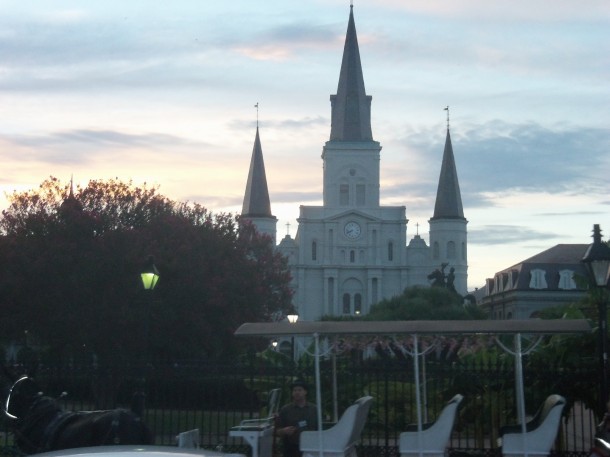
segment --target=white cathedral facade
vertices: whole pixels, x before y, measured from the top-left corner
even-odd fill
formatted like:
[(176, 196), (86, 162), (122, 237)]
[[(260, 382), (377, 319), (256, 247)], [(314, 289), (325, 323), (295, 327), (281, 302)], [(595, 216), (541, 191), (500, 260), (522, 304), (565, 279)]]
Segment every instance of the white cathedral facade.
[[(464, 216), (450, 133), (447, 129), (434, 211), (429, 223), (429, 245), (417, 234), (407, 243), (407, 218), (405, 206), (380, 206), (380, 164), (382, 147), (373, 137), (371, 126), (371, 96), (366, 95), (353, 12), (351, 6), (337, 93), (331, 96), (331, 126), (330, 137), (323, 147), (323, 206), (301, 206), (295, 239), (286, 234), (276, 248), (288, 258), (295, 293), (293, 303), (301, 320), (314, 321), (325, 315), (351, 315), (366, 314), (372, 305), (383, 299), (401, 294), (405, 288), (416, 285), (430, 285), (429, 273), (441, 270), (458, 293), (464, 296), (467, 292), (467, 221)], [(259, 132), (257, 128), (241, 217), (253, 222), (259, 232), (269, 234), (275, 241), (277, 219), (272, 215)]]

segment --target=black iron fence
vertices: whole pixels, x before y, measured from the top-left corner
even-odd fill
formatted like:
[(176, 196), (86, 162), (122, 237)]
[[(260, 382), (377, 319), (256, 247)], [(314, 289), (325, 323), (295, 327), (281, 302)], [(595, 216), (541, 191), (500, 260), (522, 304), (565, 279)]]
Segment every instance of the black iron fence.
[[(46, 395), (59, 397), (62, 392), (68, 392), (60, 401), (67, 410), (109, 409), (132, 406), (135, 400), (144, 399), (144, 418), (155, 434), (157, 444), (175, 445), (178, 432), (194, 429), (201, 430), (202, 447), (249, 454), (247, 444), (228, 436), (228, 430), (242, 420), (265, 415), (266, 395), (271, 388), (282, 387), (282, 403), (289, 401), (288, 385), (293, 377), (302, 377), (313, 385), (314, 369), (311, 358), (303, 357), (297, 365), (288, 361), (281, 366), (257, 357), (248, 360), (222, 365), (193, 362), (155, 363), (140, 367), (108, 367), (40, 365), (36, 377)], [(501, 426), (516, 423), (515, 392), (515, 375), (511, 359), (499, 357), (490, 362), (426, 360), (421, 373), (424, 404), (424, 420), (433, 421), (447, 400), (457, 393), (464, 395), (451, 441), (453, 451), (484, 455), (497, 455), (498, 430)], [(412, 361), (408, 359), (363, 359), (355, 354), (333, 359), (323, 359), (321, 368), (322, 398), (324, 421), (332, 422), (356, 399), (365, 394), (372, 395), (374, 400), (362, 438), (359, 455), (396, 456), (398, 435), (409, 424), (416, 422), (415, 394)], [(532, 415), (549, 394), (562, 394), (568, 402), (553, 453), (565, 456), (586, 455), (591, 447), (596, 418), (588, 407), (591, 402), (586, 392), (596, 392), (596, 369), (583, 361), (582, 367), (566, 369), (557, 366), (525, 364), (524, 372), (527, 415)], [(0, 454), (14, 454), (7, 420), (2, 417), (0, 424)], [(310, 400), (315, 402), (315, 388), (309, 391)]]

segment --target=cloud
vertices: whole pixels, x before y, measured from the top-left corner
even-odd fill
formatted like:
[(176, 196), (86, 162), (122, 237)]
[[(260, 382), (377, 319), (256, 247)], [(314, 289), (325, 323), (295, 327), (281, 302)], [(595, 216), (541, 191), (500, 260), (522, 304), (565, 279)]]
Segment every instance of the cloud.
[(322, 196), (320, 192), (308, 191), (280, 191), (278, 192), (272, 192), (271, 195), (272, 199), (272, 203), (279, 203), (277, 204), (290, 203), (302, 204), (306, 205), (309, 204), (313, 204), (320, 205)]
[[(288, 129), (294, 131), (301, 131), (310, 129), (311, 127), (328, 126), (330, 125), (330, 119), (323, 116), (317, 116), (313, 117), (306, 117), (299, 119), (286, 119), (282, 120), (266, 119), (264, 121), (264, 127), (266, 131), (273, 129), (283, 130)], [(229, 129), (241, 132), (246, 131), (253, 131), (256, 127), (256, 121), (239, 119), (229, 122)]]
[(478, 245), (493, 245), (516, 244), (522, 245), (532, 241), (542, 241), (547, 242), (552, 239), (561, 239), (563, 236), (550, 232), (544, 232), (533, 229), (529, 227), (513, 225), (484, 225), (474, 229), (469, 230), (468, 235), (468, 240), (469, 244)]
[[(607, 159), (607, 152), (610, 148), (610, 129), (587, 127), (570, 127), (566, 126), (544, 127), (534, 122), (514, 124), (500, 121), (491, 121), (479, 126), (473, 126), (462, 132), (452, 132), (452, 143), (462, 192), (471, 196), (472, 200), (488, 204), (489, 200), (484, 194), (491, 193), (496, 194), (509, 191), (570, 193), (576, 190), (580, 192), (603, 192), (607, 187), (607, 178), (610, 174), (610, 164)], [(433, 165), (444, 145), (439, 142), (438, 129), (434, 128), (407, 134), (402, 143), (417, 154), (417, 159), (429, 165), (422, 168), (430, 170), (428, 180), (437, 179), (438, 167)]]
[[(209, 146), (204, 143), (196, 142), (173, 135), (156, 133), (146, 134), (133, 134), (110, 130), (98, 130), (77, 129), (54, 132), (44, 135), (12, 135), (2, 137), (0, 154), (7, 162), (13, 160), (13, 151), (19, 148), (21, 160), (30, 161), (48, 162), (54, 165), (67, 164), (84, 164), (91, 163), (92, 159), (99, 160), (101, 154), (113, 154), (137, 148), (152, 151), (164, 150), (170, 148), (177, 154), (186, 147), (195, 146)], [(94, 158), (93, 153), (97, 153)]]
[(551, 9), (547, 0), (517, 0), (509, 2), (490, 2), (486, 0), (465, 0), (458, 2), (444, 2), (436, 0), (415, 0), (407, 2), (400, 0), (377, 0), (380, 4), (394, 8), (424, 14), (447, 16), (469, 19), (484, 19), (502, 22), (514, 20), (532, 20), (548, 22), (572, 20), (593, 20), (610, 17), (610, 8), (607, 0), (586, 0), (582, 2), (574, 2), (570, 0), (555, 0)]
[(304, 22), (293, 22), (288, 24), (284, 24), (264, 30), (237, 43), (232, 44), (231, 49), (249, 58), (259, 60), (284, 61), (302, 57), (306, 51), (323, 49), (328, 50), (337, 48), (344, 39), (344, 29), (331, 28), (327, 25), (314, 25)]

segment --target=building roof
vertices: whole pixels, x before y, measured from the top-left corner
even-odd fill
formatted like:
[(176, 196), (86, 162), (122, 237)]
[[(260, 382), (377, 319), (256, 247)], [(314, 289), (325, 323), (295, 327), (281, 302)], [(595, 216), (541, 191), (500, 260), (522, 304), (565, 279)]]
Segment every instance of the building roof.
[(560, 272), (564, 270), (569, 270), (584, 277), (587, 275), (586, 270), (582, 264), (581, 260), (588, 246), (587, 244), (558, 244), (517, 264), (496, 273), (493, 279), (487, 281), (501, 281), (501, 284), (494, 285), (499, 291), (512, 290), (528, 290), (532, 289), (530, 286), (532, 271), (537, 270), (545, 271), (546, 287), (540, 287), (545, 290), (560, 290)]
[(271, 208), (261, 144), (257, 125), (255, 140), (253, 148), (248, 177), (243, 203), (241, 215), (245, 217), (274, 217), (271, 212)]
[(446, 139), (438, 186), (434, 212), (432, 219), (464, 219), (464, 215), (458, 178), (449, 129), (447, 129)]
[(371, 126), (370, 111), (371, 97), (366, 95), (358, 44), (353, 12), (353, 6), (351, 6), (337, 91), (337, 95), (331, 95), (332, 112), (330, 141), (364, 141), (373, 140)]
[(531, 257), (521, 262), (523, 264), (529, 263), (544, 264), (578, 264), (582, 259), (589, 245), (587, 244), (559, 244)]

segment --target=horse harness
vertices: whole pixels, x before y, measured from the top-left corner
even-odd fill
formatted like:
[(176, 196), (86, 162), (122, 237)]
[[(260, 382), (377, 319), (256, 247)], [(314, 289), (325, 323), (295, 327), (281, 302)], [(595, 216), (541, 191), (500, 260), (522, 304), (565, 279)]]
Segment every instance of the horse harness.
[[(100, 415), (105, 412), (110, 413), (111, 411), (90, 411), (66, 412), (59, 409), (45, 428), (40, 442), (36, 443), (28, 437), (28, 430), (33, 429), (37, 422), (45, 417), (50, 408), (56, 407), (55, 401), (45, 397), (41, 397), (38, 401), (33, 403), (29, 410), (34, 410), (34, 406), (40, 407), (40, 404), (43, 399), (50, 403), (43, 408), (43, 411), (38, 411), (37, 414), (33, 414), (25, 421), (23, 426), (16, 429), (15, 434), (29, 447), (37, 453), (55, 450), (58, 438), (66, 427), (76, 421), (95, 414)], [(121, 418), (122, 410), (116, 409), (112, 411), (112, 419), (107, 432), (101, 439), (101, 443), (110, 444), (121, 444), (121, 440), (119, 429)]]

